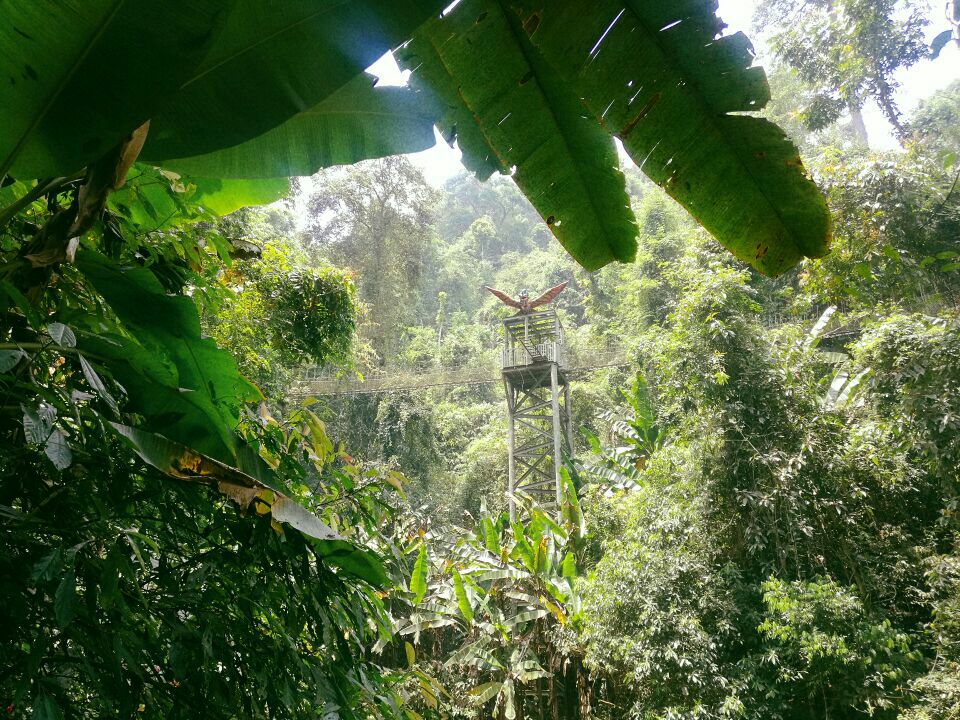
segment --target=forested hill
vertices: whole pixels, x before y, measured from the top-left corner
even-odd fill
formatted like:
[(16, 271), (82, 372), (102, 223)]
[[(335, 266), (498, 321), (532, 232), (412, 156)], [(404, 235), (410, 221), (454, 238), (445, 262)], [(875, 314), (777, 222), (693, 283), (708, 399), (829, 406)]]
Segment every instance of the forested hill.
[[(556, 302), (572, 351), (583, 358), (613, 345), (625, 349), (630, 365), (591, 373), (572, 385), (576, 452), (560, 525), (533, 507), (524, 523), (505, 522), (506, 410), (502, 386), (496, 383), (316, 398), (313, 411), (365, 472), (402, 473), (402, 537), (415, 538), (405, 556), (413, 607), (394, 618), (400, 637), (385, 650), (452, 692), (448, 710), (469, 717), (492, 708), (524, 717), (783, 718), (875, 717), (920, 720), (956, 718), (960, 700), (956, 645), (960, 586), (956, 520), (960, 447), (959, 205), (953, 160), (958, 85), (922, 104), (909, 122), (916, 139), (902, 151), (874, 153), (840, 124), (820, 130), (792, 126), (812, 173), (827, 197), (833, 220), (832, 253), (773, 280), (735, 260), (666, 195), (631, 168), (625, 174), (640, 233), (637, 261), (588, 273), (570, 260), (512, 184), (499, 177), (482, 184), (464, 173), (433, 189), (406, 159), (393, 158), (322, 173), (303, 186), (294, 206), (309, 209), (307, 225), (299, 235), (283, 207), (247, 220), (242, 234), (328, 274), (346, 270), (355, 285), (356, 323), (351, 350), (316, 354), (328, 376), (405, 376), (486, 366), (494, 376), (502, 318), (511, 312), (481, 288), (486, 284), (513, 293), (570, 282)], [(213, 335), (237, 348), (243, 367), (280, 401), (299, 371), (274, 356), (268, 337), (256, 353), (244, 356), (247, 338), (276, 313), (256, 302), (210, 317)], [(415, 701), (419, 712), (431, 709), (430, 692)], [(251, 261), (254, 275), (278, 262)]]
[[(772, 281), (737, 263), (655, 186), (628, 169), (628, 188), (641, 231), (637, 261), (589, 274), (570, 260), (512, 185), (503, 179), (480, 184), (465, 173), (432, 190), (404, 160), (390, 159), (320, 176), (309, 200), (312, 221), (303, 239), (313, 254), (354, 272), (361, 309), (351, 371), (417, 373), (495, 362), (501, 319), (510, 311), (481, 289), (485, 283), (512, 293), (570, 282), (556, 303), (574, 352), (584, 356), (615, 344), (626, 349), (632, 365), (591, 374), (573, 385), (577, 483), (588, 531), (549, 537), (578, 560), (577, 579), (554, 595), (571, 621), (531, 623), (517, 638), (484, 639), (484, 622), (496, 622), (483, 547), (505, 505), (505, 399), (499, 383), (319, 399), (331, 433), (367, 460), (402, 470), (411, 511), (427, 527), (433, 564), (422, 611), (400, 625), (416, 643), (418, 663), (456, 687), (505, 706), (518, 641), (531, 644), (529, 678), (515, 689), (530, 714), (523, 684), (560, 695), (531, 716), (564, 702), (552, 676), (538, 680), (539, 668), (584, 661), (595, 675), (577, 696), (599, 717), (724, 717), (789, 718), (857, 716), (952, 719), (960, 707), (953, 641), (958, 580), (953, 523), (960, 455), (960, 337), (956, 240), (960, 219), (946, 129), (937, 120), (956, 99), (956, 86), (921, 107), (912, 127), (930, 143), (905, 152), (876, 153), (840, 136), (808, 131), (800, 137), (834, 216), (833, 253)], [(532, 597), (553, 572), (526, 567), (519, 553), (515, 591), (541, 609)], [(464, 635), (444, 630), (448, 597), (468, 621)], [(473, 527), (481, 547), (457, 535)]]
[[(626, 169), (629, 195), (642, 232), (637, 262), (587, 273), (557, 244), (533, 208), (508, 179), (496, 177), (483, 184), (464, 172), (433, 189), (407, 159), (391, 158), (319, 174), (296, 201), (309, 215), (301, 240), (312, 256), (353, 273), (360, 309), (351, 368), (327, 367), (325, 376), (387, 376), (377, 387), (409, 387), (419, 376), (442, 377), (445, 383), (478, 376), (476, 367), (495, 378), (502, 319), (512, 312), (482, 288), (486, 284), (514, 294), (524, 287), (534, 294), (565, 280), (569, 284), (554, 304), (561, 316), (572, 354), (583, 362), (616, 348), (635, 360), (632, 368), (595, 373), (574, 385), (575, 422), (582, 450), (590, 432), (604, 436), (610, 428), (599, 417), (622, 404), (618, 392), (635, 372), (650, 368), (649, 331), (667, 326), (695, 282), (706, 283), (713, 273), (730, 273), (752, 303), (752, 316), (769, 331), (808, 331), (831, 304), (841, 309), (825, 332), (824, 346), (838, 352), (858, 336), (873, 307), (895, 301), (902, 310), (933, 313), (956, 303), (957, 284), (950, 271), (953, 221), (935, 206), (950, 176), (932, 159), (859, 150), (831, 151), (821, 142), (814, 155), (815, 167), (835, 209), (835, 252), (830, 258), (774, 281), (748, 271), (731, 258), (683, 211), (634, 168)], [(502, 507), (506, 454), (504, 397), (498, 384), (471, 387), (449, 387), (322, 400), (334, 417), (335, 434), (366, 457), (394, 463), (411, 478), (415, 498), (450, 520), (465, 510), (477, 512), (481, 497), (493, 508)], [(931, 135), (941, 125), (928, 119)], [(702, 368), (715, 361), (705, 355)]]
[[(934, 20), (920, 0), (755, 0), (760, 55), (742, 33), (725, 33), (714, 0), (371, 2), (58, 2), (56, 15), (32, 0), (10, 0), (0, 27), (0, 623), (0, 713), (35, 720), (960, 720), (960, 79), (912, 106), (899, 82), (907, 69), (949, 73), (960, 48), (960, 1)], [(507, 408), (497, 360), (506, 307), (483, 287), (534, 294), (567, 282), (555, 305), (575, 368), (617, 350), (618, 362), (571, 376), (572, 453), (554, 431), (524, 448), (562, 456), (548, 504), (520, 491), (507, 497)], [(405, 154), (428, 148), (437, 132), (461, 150), (466, 170), (434, 188)], [(392, 55), (410, 74), (405, 88), (375, 83), (368, 70)], [(305, 377), (320, 377), (379, 391), (357, 394), (304, 393)], [(880, 112), (896, 149), (881, 151), (863, 116)], [(438, 376), (448, 381), (409, 388), (406, 379)]]

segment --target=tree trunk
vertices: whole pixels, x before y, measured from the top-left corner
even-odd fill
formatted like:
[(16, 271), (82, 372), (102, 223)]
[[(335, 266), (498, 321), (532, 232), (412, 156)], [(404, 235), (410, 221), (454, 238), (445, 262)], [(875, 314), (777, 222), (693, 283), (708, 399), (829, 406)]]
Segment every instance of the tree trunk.
[(850, 125), (853, 130), (856, 137), (865, 147), (869, 148), (869, 140), (867, 130), (864, 122), (861, 108), (850, 105), (849, 109), (851, 121)]
[(591, 717), (591, 696), (589, 679), (585, 668), (578, 663), (576, 678), (576, 684), (579, 703), (579, 716), (580, 720), (586, 720)]

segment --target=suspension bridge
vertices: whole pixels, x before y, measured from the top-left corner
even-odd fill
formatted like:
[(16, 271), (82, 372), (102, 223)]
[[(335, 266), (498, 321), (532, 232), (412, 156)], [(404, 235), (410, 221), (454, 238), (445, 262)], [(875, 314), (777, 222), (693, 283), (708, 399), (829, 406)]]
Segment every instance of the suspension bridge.
[[(314, 396), (332, 396), (378, 394), (413, 391), (432, 388), (473, 386), (502, 383), (499, 352), (490, 348), (489, 357), (482, 361), (455, 367), (422, 366), (417, 368), (388, 368), (367, 374), (363, 377), (339, 377), (327, 369), (309, 368), (304, 370), (292, 386), (289, 393), (291, 400)], [(579, 379), (593, 371), (626, 366), (631, 362), (628, 351), (621, 347), (606, 347), (599, 350), (579, 353), (572, 357), (567, 373), (571, 379)]]

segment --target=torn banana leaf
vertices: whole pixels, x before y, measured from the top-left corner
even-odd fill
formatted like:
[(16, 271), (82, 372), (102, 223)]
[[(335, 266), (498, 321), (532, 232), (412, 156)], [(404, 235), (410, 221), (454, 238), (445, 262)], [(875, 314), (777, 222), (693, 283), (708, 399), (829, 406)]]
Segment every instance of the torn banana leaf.
[(808, 176), (795, 146), (777, 126), (767, 120), (737, 113), (762, 109), (770, 95), (763, 69), (753, 66), (753, 48), (742, 33), (719, 38), (723, 25), (716, 16), (717, 0), (599, 0), (586, 4), (578, 0), (507, 0), (533, 45), (580, 98), (588, 111), (609, 133), (621, 139), (626, 150), (643, 171), (677, 200), (732, 253), (770, 276), (784, 272), (804, 257), (820, 257), (828, 251), (831, 220), (823, 197)]
[(614, 260), (629, 261), (635, 256), (637, 231), (612, 138), (589, 116), (567, 82), (548, 65), (530, 43), (516, 16), (496, 0), (465, 0), (448, 15), (426, 22), (397, 54), (399, 64), (414, 71), (410, 82), (426, 97), (444, 136), (458, 140), (466, 165), (483, 178), (496, 169), (510, 174), (566, 250), (582, 265), (592, 271)]

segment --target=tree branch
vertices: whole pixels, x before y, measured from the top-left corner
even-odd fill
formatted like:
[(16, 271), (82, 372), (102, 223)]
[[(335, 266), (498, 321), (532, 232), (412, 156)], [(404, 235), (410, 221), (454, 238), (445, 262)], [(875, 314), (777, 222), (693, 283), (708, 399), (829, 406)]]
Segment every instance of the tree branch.
[(73, 181), (81, 179), (84, 175), (86, 171), (82, 171), (71, 176), (61, 177), (55, 178), (43, 184), (39, 184), (22, 197), (7, 207), (0, 211), (0, 231), (23, 209), (44, 195), (56, 190)]

